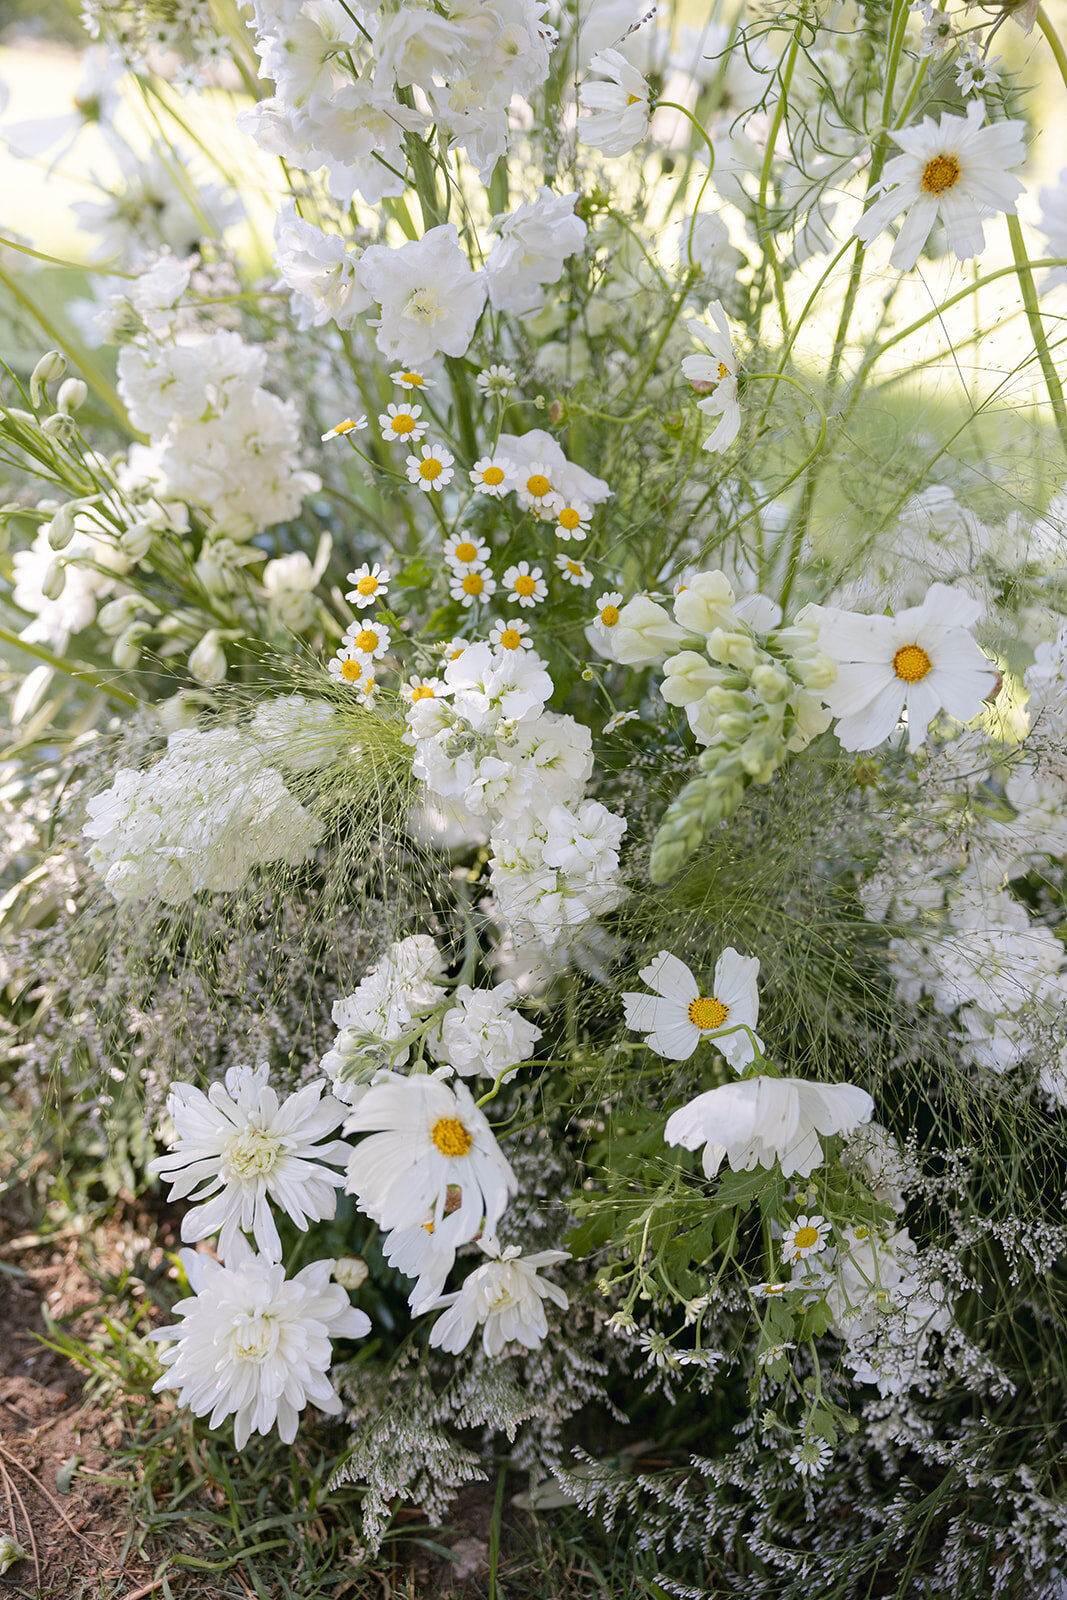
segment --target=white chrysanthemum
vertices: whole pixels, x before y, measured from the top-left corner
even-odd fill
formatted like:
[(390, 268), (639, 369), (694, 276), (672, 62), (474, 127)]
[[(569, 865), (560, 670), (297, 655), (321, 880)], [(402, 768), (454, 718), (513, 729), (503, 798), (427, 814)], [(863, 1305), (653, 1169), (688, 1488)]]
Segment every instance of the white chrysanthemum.
[(584, 81), (579, 92), (580, 107), (589, 114), (579, 120), (578, 127), (580, 139), (613, 157), (622, 156), (647, 135), (651, 112), (649, 87), (643, 76), (622, 53), (614, 49), (605, 49), (594, 55), (589, 63), (590, 70), (602, 74), (602, 80)]
[(846, 750), (870, 750), (889, 737), (907, 710), (909, 749), (918, 749), (932, 720), (943, 710), (962, 723), (975, 717), (997, 684), (999, 674), (968, 631), (982, 613), (981, 602), (944, 584), (933, 584), (921, 605), (899, 611), (895, 617), (864, 615), (827, 609), (820, 611), (819, 647), (837, 663), (837, 680), (821, 690), (822, 698), (838, 720), (835, 732)]
[(712, 433), (703, 443), (703, 449), (712, 452), (722, 452), (733, 442), (740, 428), (741, 414), (737, 401), (738, 385), (738, 366), (727, 317), (720, 302), (714, 301), (708, 305), (708, 313), (715, 324), (714, 328), (694, 318), (687, 323), (689, 332), (705, 346), (707, 353), (689, 355), (682, 359), (682, 373), (704, 397), (699, 402), (699, 409), (706, 415), (719, 417), (720, 421)]
[[(484, 1116), (464, 1084), (447, 1085), (436, 1075), (403, 1076), (389, 1071), (372, 1084), (345, 1125), (345, 1132), (371, 1134), (354, 1149), (348, 1164), (346, 1189), (357, 1196), (360, 1207), (382, 1228), (396, 1229), (421, 1224), (430, 1213), (434, 1227), (451, 1246), (472, 1240), (483, 1227), (492, 1233), (518, 1183)], [(449, 1190), (461, 1192), (460, 1206), (448, 1211)]]
[[(455, 1004), (445, 1015), (430, 1043), (434, 1056), (464, 1077), (482, 1074), (495, 1079), (508, 1068), (528, 1059), (542, 1031), (511, 1008), (518, 996), (517, 985), (506, 980), (490, 990), (477, 990), (463, 984), (455, 990)], [(512, 1071), (502, 1080), (506, 1082), (514, 1075)]]
[(227, 1072), (224, 1084), (213, 1083), (206, 1093), (189, 1083), (174, 1083), (167, 1098), (167, 1111), (176, 1131), (168, 1155), (153, 1160), (148, 1169), (171, 1183), (170, 1200), (191, 1199), (194, 1205), (182, 1216), (181, 1239), (190, 1243), (219, 1234), (218, 1254), (225, 1260), (240, 1246), (239, 1233), (249, 1231), (266, 1259), (281, 1259), (281, 1243), (270, 1206), (277, 1205), (305, 1232), (310, 1222), (332, 1219), (343, 1174), (328, 1169), (345, 1165), (352, 1148), (339, 1139), (322, 1142), (339, 1127), (347, 1109), (330, 1095), (322, 1097), (323, 1083), (311, 1083), (282, 1101), (268, 1082), (269, 1067), (264, 1062), (256, 1068), (234, 1067)]
[(537, 1349), (547, 1335), (546, 1299), (566, 1310), (569, 1302), (566, 1293), (556, 1284), (538, 1276), (538, 1269), (568, 1260), (569, 1252), (548, 1250), (524, 1257), (514, 1245), (502, 1251), (494, 1238), (485, 1238), (480, 1242), (487, 1259), (468, 1276), (460, 1290), (437, 1301), (437, 1305), (449, 1307), (435, 1323), (430, 1334), (430, 1345), (458, 1355), (466, 1347), (479, 1326), (483, 1327), (482, 1339), (486, 1355), (499, 1358), (508, 1343), (515, 1342), (528, 1349)]
[(689, 968), (681, 960), (663, 949), (639, 975), (656, 993), (625, 993), (623, 997), (627, 1027), (647, 1034), (646, 1043), (654, 1052), (675, 1060), (688, 1060), (702, 1039), (709, 1039), (738, 1072), (755, 1058), (754, 1041), (762, 1052), (762, 1041), (754, 1034), (759, 1004), (757, 984), (759, 960), (741, 956), (733, 947), (726, 947), (716, 962), (711, 995), (704, 995)]
[(242, 1451), (252, 1433), (268, 1434), (276, 1425), (283, 1442), (294, 1441), (301, 1411), (309, 1402), (328, 1415), (340, 1414), (341, 1404), (328, 1378), (334, 1337), (361, 1338), (371, 1330), (368, 1316), (350, 1305), (347, 1291), (330, 1281), (331, 1260), (316, 1261), (287, 1281), (284, 1266), (253, 1256), (226, 1267), (199, 1253), (184, 1249), (180, 1254), (194, 1295), (177, 1303), (174, 1309), (181, 1321), (152, 1331), (151, 1338), (172, 1342), (160, 1357), (168, 1371), (154, 1384), (154, 1390), (179, 1389), (179, 1401), (215, 1428), (233, 1414), (236, 1448)]
[(693, 1150), (704, 1144), (703, 1168), (707, 1177), (714, 1177), (725, 1157), (734, 1171), (749, 1170), (757, 1166), (772, 1167), (777, 1159), (784, 1175), (808, 1176), (824, 1160), (819, 1135), (847, 1134), (871, 1118), (875, 1104), (867, 1092), (852, 1084), (818, 1084), (799, 1079), (756, 1076), (707, 1091), (671, 1115), (665, 1127), (665, 1142)]
[(926, 116), (919, 125), (889, 134), (904, 152), (887, 163), (882, 181), (882, 196), (863, 214), (852, 233), (868, 244), (904, 210), (908, 211), (891, 253), (891, 265), (906, 270), (914, 267), (938, 216), (942, 220), (950, 248), (959, 260), (972, 259), (985, 245), (982, 217), (998, 211), (1016, 215), (1016, 200), (1025, 186), (1011, 171), (1025, 162), (1024, 123), (1016, 120), (985, 125), (986, 107), (980, 99), (969, 103), (965, 117), (942, 115), (937, 122)]

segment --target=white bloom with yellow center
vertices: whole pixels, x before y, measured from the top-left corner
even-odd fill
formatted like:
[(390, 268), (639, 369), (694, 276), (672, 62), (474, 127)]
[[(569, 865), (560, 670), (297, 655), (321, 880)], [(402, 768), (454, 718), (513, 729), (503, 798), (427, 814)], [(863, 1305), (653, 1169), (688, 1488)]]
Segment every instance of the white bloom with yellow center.
[(339, 437), (354, 432), (361, 431), (367, 427), (367, 418), (365, 414), (356, 419), (350, 418), (345, 419), (321, 435), (322, 442), (326, 442), (335, 437)]
[[(351, 1153), (345, 1188), (356, 1196), (361, 1209), (382, 1228), (395, 1229), (423, 1225), (428, 1215), (440, 1237), (454, 1247), (472, 1239), (483, 1229), (492, 1233), (517, 1187), (515, 1175), (500, 1149), (488, 1123), (464, 1083), (446, 1084), (437, 1074), (406, 1077), (389, 1071), (374, 1082), (344, 1126), (346, 1133), (369, 1133)], [(460, 1192), (459, 1204), (451, 1207), (456, 1189)]]
[(593, 574), (581, 561), (563, 554), (558, 554), (555, 559), (555, 565), (560, 574), (567, 583), (583, 588), (589, 588), (593, 581)]
[(507, 652), (533, 648), (529, 625), (520, 619), (508, 619), (494, 623), (490, 633), (490, 643), (498, 650)]
[(379, 415), (378, 420), (383, 436), (387, 441), (397, 440), (407, 443), (413, 443), (419, 441), (427, 431), (428, 424), (421, 418), (421, 407), (417, 405), (403, 405), (389, 404), (385, 412)]
[(408, 480), (425, 492), (438, 491), (450, 483), (454, 475), (454, 457), (443, 445), (433, 442), (421, 445), (420, 454), (406, 456), (406, 469)]
[(641, 969), (639, 976), (655, 992), (651, 994), (630, 992), (623, 995), (627, 1027), (647, 1034), (646, 1043), (655, 1053), (677, 1060), (689, 1059), (702, 1039), (709, 1038), (737, 1072), (755, 1059), (755, 1044), (762, 1052), (762, 1041), (754, 1034), (759, 1004), (757, 984), (759, 960), (741, 956), (734, 948), (726, 947), (716, 963), (710, 994), (704, 994), (689, 968), (680, 959), (662, 949), (648, 967)]
[(306, 1232), (309, 1221), (332, 1219), (342, 1176), (328, 1167), (345, 1165), (351, 1148), (339, 1139), (322, 1142), (341, 1125), (346, 1109), (316, 1081), (281, 1101), (269, 1083), (265, 1063), (256, 1068), (236, 1067), (228, 1070), (223, 1084), (213, 1083), (206, 1093), (190, 1083), (173, 1084), (167, 1100), (167, 1112), (175, 1129), (168, 1154), (151, 1161), (148, 1171), (165, 1177), (171, 1185), (170, 1200), (192, 1198), (193, 1205), (182, 1218), (181, 1238), (189, 1243), (219, 1234), (219, 1254), (224, 1260), (233, 1252), (241, 1231), (250, 1232), (266, 1258), (281, 1259), (281, 1244), (270, 1206), (277, 1204)]
[(826, 1248), (831, 1226), (822, 1215), (799, 1215), (784, 1232), (781, 1243), (782, 1259), (788, 1263), (796, 1263), (821, 1252)]
[(475, 379), (476, 385), (487, 398), (505, 399), (517, 382), (516, 374), (505, 365), (494, 364), (479, 372)]
[(462, 573), (484, 567), (490, 558), (490, 547), (473, 535), (464, 530), (449, 536), (444, 547), (444, 559), (453, 569)]
[(233, 1414), (235, 1446), (242, 1451), (252, 1433), (267, 1434), (276, 1426), (284, 1443), (295, 1440), (301, 1410), (309, 1402), (328, 1415), (338, 1415), (343, 1408), (329, 1380), (333, 1338), (361, 1338), (371, 1330), (370, 1318), (350, 1304), (347, 1290), (330, 1281), (331, 1260), (316, 1261), (288, 1280), (283, 1266), (253, 1255), (226, 1267), (202, 1253), (184, 1249), (180, 1255), (193, 1295), (175, 1304), (176, 1323), (152, 1331), (149, 1337), (170, 1344), (159, 1357), (166, 1373), (154, 1384), (154, 1392), (178, 1388), (180, 1401), (216, 1429)]
[(899, 612), (894, 617), (872, 616), (821, 608), (812, 610), (820, 625), (818, 645), (837, 665), (837, 680), (819, 691), (837, 721), (835, 732), (845, 750), (871, 750), (891, 735), (906, 711), (909, 747), (913, 752), (923, 744), (928, 726), (942, 710), (962, 723), (972, 720), (998, 685), (998, 672), (968, 631), (981, 617), (983, 604), (966, 593), (943, 584), (933, 584), (922, 603)]
[(406, 681), (401, 692), (403, 698), (409, 700), (413, 704), (417, 704), (421, 701), (438, 698), (441, 694), (448, 692), (443, 680), (435, 677), (427, 678), (412, 676)]
[(360, 619), (349, 626), (344, 636), (344, 644), (368, 665), (370, 661), (382, 658), (389, 646), (391, 636), (389, 630), (383, 626), (365, 619)]
[(516, 476), (514, 465), (507, 457), (491, 455), (478, 459), (469, 473), (470, 480), (477, 491), (498, 499), (509, 492), (515, 486)]
[(986, 109), (980, 98), (969, 103), (965, 117), (943, 114), (937, 122), (926, 116), (918, 126), (889, 133), (903, 153), (886, 164), (879, 197), (852, 229), (855, 236), (868, 243), (886, 228), (903, 211), (907, 212), (890, 256), (891, 265), (906, 271), (914, 267), (938, 217), (942, 220), (949, 246), (960, 261), (976, 257), (985, 245), (982, 218), (998, 211), (1015, 216), (1017, 199), (1025, 186), (1012, 172), (1026, 160), (1025, 124), (1017, 119), (985, 125)]
[(550, 466), (541, 460), (535, 460), (524, 467), (517, 477), (516, 484), (517, 497), (524, 509), (531, 509), (538, 513), (551, 510), (556, 489), (552, 481)]
[(769, 1169), (778, 1161), (784, 1176), (808, 1176), (825, 1158), (819, 1135), (848, 1134), (871, 1117), (875, 1106), (869, 1094), (853, 1084), (821, 1084), (799, 1079), (761, 1075), (732, 1082), (699, 1095), (668, 1118), (664, 1135), (666, 1142), (692, 1151), (704, 1145), (702, 1167), (707, 1178), (714, 1178), (725, 1158), (734, 1171), (753, 1170), (757, 1165)]
[(403, 388), (410, 391), (420, 390), (434, 386), (432, 381), (420, 372), (413, 370), (399, 370), (390, 374), (391, 380)]
[(714, 301), (708, 305), (708, 314), (716, 326), (712, 327), (694, 318), (687, 323), (688, 331), (706, 347), (706, 352), (687, 356), (682, 361), (682, 373), (703, 397), (697, 407), (706, 415), (719, 417), (720, 421), (711, 435), (703, 442), (703, 449), (712, 452), (722, 452), (733, 442), (740, 428), (741, 415), (737, 400), (738, 387), (737, 383), (738, 365), (728, 321), (720, 301)]
[(487, 1259), (468, 1276), (460, 1290), (437, 1301), (437, 1307), (449, 1307), (430, 1330), (430, 1345), (456, 1355), (466, 1348), (480, 1325), (485, 1354), (493, 1359), (500, 1356), (510, 1342), (531, 1350), (539, 1348), (547, 1335), (546, 1299), (565, 1310), (569, 1304), (567, 1295), (558, 1285), (539, 1276), (539, 1269), (571, 1259), (567, 1251), (545, 1251), (524, 1257), (515, 1245), (502, 1250), (495, 1238), (485, 1236), (480, 1245)]
[(508, 599), (526, 608), (535, 606), (547, 597), (547, 588), (541, 567), (532, 567), (525, 561), (521, 561), (505, 570), (503, 581), (509, 592)]
[(329, 675), (336, 682), (342, 682), (349, 686), (355, 686), (364, 675), (367, 658), (358, 651), (346, 645), (342, 645), (328, 664)]
[(607, 591), (596, 600), (596, 614), (591, 624), (586, 630), (586, 638), (599, 653), (609, 659), (613, 659), (612, 634), (619, 622), (624, 599), (621, 592)]
[(496, 592), (496, 581), (487, 567), (471, 568), (465, 570), (454, 571), (449, 582), (450, 596), (466, 608), (488, 602)]
[(588, 114), (578, 120), (578, 136), (586, 143), (602, 150), (606, 156), (617, 157), (629, 151), (646, 136), (651, 114), (649, 86), (637, 68), (617, 49), (604, 49), (593, 56), (589, 63), (590, 71), (602, 74), (602, 80), (584, 81), (579, 90), (579, 107)]
[(558, 538), (565, 541), (584, 541), (589, 531), (592, 508), (585, 502), (578, 500), (571, 504), (567, 503), (563, 496), (555, 495), (551, 509), (552, 515), (555, 519), (555, 532)]
[(347, 575), (347, 581), (353, 585), (352, 589), (346, 593), (345, 599), (358, 608), (363, 609), (373, 605), (385, 597), (390, 576), (388, 569), (376, 562), (372, 565), (365, 563)]

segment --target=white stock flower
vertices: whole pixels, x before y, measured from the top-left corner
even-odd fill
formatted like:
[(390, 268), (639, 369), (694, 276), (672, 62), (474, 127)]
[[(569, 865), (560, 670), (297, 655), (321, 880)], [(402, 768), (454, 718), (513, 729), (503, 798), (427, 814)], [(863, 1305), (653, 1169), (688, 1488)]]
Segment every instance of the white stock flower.
[(351, 1147), (339, 1140), (319, 1143), (339, 1127), (347, 1109), (324, 1091), (322, 1082), (312, 1083), (281, 1101), (268, 1081), (269, 1068), (264, 1062), (256, 1068), (234, 1067), (227, 1072), (224, 1084), (212, 1083), (206, 1094), (192, 1083), (174, 1083), (167, 1098), (167, 1112), (176, 1130), (169, 1154), (153, 1160), (147, 1169), (171, 1183), (170, 1200), (191, 1199), (193, 1205), (182, 1217), (181, 1238), (188, 1243), (219, 1234), (218, 1254), (225, 1261), (239, 1245), (239, 1233), (250, 1232), (264, 1257), (279, 1261), (282, 1247), (270, 1205), (276, 1204), (305, 1232), (310, 1221), (329, 1220), (335, 1213), (336, 1190), (345, 1180), (329, 1166), (345, 1166)]
[(465, 355), (486, 300), (485, 275), (472, 269), (463, 250), (455, 224), (442, 224), (427, 231), (421, 238), (395, 248), (373, 244), (361, 257), (361, 279), (381, 307), (381, 321), (377, 335), (378, 346), (389, 359), (418, 365), (441, 353), (457, 357)]
[(875, 1104), (868, 1093), (855, 1085), (811, 1083), (805, 1080), (762, 1075), (730, 1083), (701, 1094), (669, 1117), (663, 1134), (667, 1143), (693, 1150), (704, 1144), (703, 1169), (709, 1179), (716, 1175), (724, 1158), (735, 1172), (759, 1167), (771, 1168), (777, 1159), (785, 1176), (808, 1176), (824, 1159), (820, 1136), (849, 1133), (872, 1116)]
[(252, 1433), (267, 1434), (276, 1426), (284, 1443), (295, 1440), (301, 1410), (309, 1402), (328, 1415), (339, 1415), (342, 1405), (327, 1376), (332, 1358), (331, 1338), (361, 1338), (371, 1330), (368, 1316), (350, 1305), (347, 1291), (330, 1280), (331, 1260), (316, 1261), (288, 1280), (283, 1266), (253, 1255), (226, 1267), (200, 1253), (183, 1249), (181, 1257), (193, 1294), (173, 1307), (179, 1322), (153, 1330), (149, 1337), (170, 1343), (159, 1359), (168, 1370), (153, 1386), (155, 1392), (179, 1389), (179, 1400), (216, 1429), (232, 1414), (236, 1448), (243, 1451)]
[(448, 1306), (430, 1332), (430, 1345), (456, 1355), (466, 1348), (480, 1325), (485, 1355), (496, 1359), (512, 1341), (532, 1350), (539, 1347), (547, 1335), (546, 1299), (565, 1310), (569, 1304), (567, 1295), (558, 1285), (539, 1276), (539, 1269), (570, 1259), (568, 1252), (549, 1250), (523, 1257), (516, 1245), (502, 1250), (495, 1238), (485, 1237), (480, 1244), (487, 1259), (470, 1273), (459, 1292), (438, 1299), (437, 1306)]
[(717, 959), (710, 995), (704, 995), (689, 968), (680, 959), (662, 949), (651, 964), (641, 970), (639, 976), (655, 993), (630, 992), (623, 995), (627, 1027), (647, 1034), (646, 1043), (654, 1052), (675, 1060), (689, 1059), (702, 1039), (709, 1039), (737, 1072), (755, 1059), (754, 1043), (763, 1049), (759, 1035), (750, 1035), (758, 1019), (758, 959), (742, 957), (734, 948), (728, 946)]
[[(528, 1059), (542, 1031), (512, 1009), (519, 991), (512, 981), (504, 981), (490, 990), (476, 990), (465, 984), (455, 989), (453, 1005), (447, 1012), (428, 1045), (437, 1060), (450, 1066), (462, 1077), (481, 1074), (495, 1079), (508, 1068)], [(502, 1081), (507, 1082), (515, 1073), (509, 1072)]]

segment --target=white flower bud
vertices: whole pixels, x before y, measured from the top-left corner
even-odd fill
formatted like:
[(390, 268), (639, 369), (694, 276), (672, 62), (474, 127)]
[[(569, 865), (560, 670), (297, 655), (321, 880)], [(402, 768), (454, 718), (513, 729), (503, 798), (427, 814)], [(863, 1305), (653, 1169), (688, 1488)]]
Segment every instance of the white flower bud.
[(123, 632), (133, 621), (142, 600), (136, 595), (122, 595), (106, 603), (100, 610), (97, 620), (102, 631), (109, 636), (115, 636)]
[(141, 560), (149, 551), (154, 535), (154, 529), (148, 521), (138, 521), (131, 524), (120, 533), (118, 540), (119, 547), (128, 559), (135, 562)]
[(112, 660), (115, 666), (123, 670), (131, 670), (138, 665), (141, 655), (141, 642), (145, 635), (151, 631), (151, 625), (143, 620), (132, 624), (117, 638), (112, 649)]
[(210, 629), (204, 636), (189, 656), (188, 665), (190, 673), (198, 682), (209, 686), (217, 684), (225, 678), (227, 670), (226, 658), (220, 644), (218, 630)]
[(161, 725), (168, 734), (184, 728), (193, 728), (197, 726), (202, 702), (207, 699), (194, 691), (181, 690), (160, 702), (156, 708)]
[(56, 413), (40, 422), (40, 430), (49, 437), (58, 439), (69, 438), (75, 430), (75, 424), (70, 417), (61, 413)]
[(63, 592), (66, 582), (65, 562), (57, 559), (50, 563), (41, 582), (41, 591), (45, 598), (53, 601), (58, 599)]
[(59, 508), (48, 525), (48, 543), (53, 550), (60, 551), (66, 548), (72, 540), (75, 530), (73, 503), (67, 503)]
[(760, 697), (768, 704), (775, 704), (785, 700), (791, 690), (791, 681), (789, 675), (779, 667), (771, 663), (759, 663), (752, 672), (752, 683)]
[(88, 386), (83, 380), (76, 378), (70, 378), (63, 381), (59, 388), (56, 398), (56, 406), (58, 411), (66, 415), (70, 415), (81, 407), (88, 397)]
[(369, 1272), (366, 1262), (360, 1256), (345, 1256), (335, 1259), (331, 1273), (335, 1282), (348, 1291), (358, 1290), (367, 1279)]
[(36, 406), (40, 405), (43, 397), (44, 387), (47, 383), (60, 379), (66, 370), (66, 360), (59, 351), (53, 350), (44, 355), (34, 367), (30, 380), (31, 402)]

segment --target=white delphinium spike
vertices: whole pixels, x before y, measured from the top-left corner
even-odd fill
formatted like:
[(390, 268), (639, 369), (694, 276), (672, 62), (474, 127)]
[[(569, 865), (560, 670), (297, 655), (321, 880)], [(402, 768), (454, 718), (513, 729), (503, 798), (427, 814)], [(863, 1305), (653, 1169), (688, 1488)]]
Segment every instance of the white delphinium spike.
[(819, 1135), (849, 1133), (872, 1116), (875, 1104), (867, 1092), (852, 1084), (820, 1084), (798, 1079), (760, 1075), (709, 1090), (672, 1114), (665, 1125), (665, 1142), (692, 1150), (704, 1145), (703, 1166), (706, 1177), (715, 1177), (724, 1158), (735, 1171), (750, 1170), (757, 1166), (772, 1168), (777, 1159), (784, 1175), (808, 1176), (824, 1160)]
[(634, 992), (623, 994), (627, 1027), (647, 1034), (646, 1045), (655, 1052), (674, 1060), (688, 1060), (702, 1039), (709, 1039), (737, 1072), (755, 1059), (755, 1044), (762, 1050), (762, 1041), (753, 1032), (758, 1016), (758, 959), (742, 957), (735, 949), (727, 946), (716, 962), (711, 995), (704, 995), (692, 972), (680, 959), (662, 949), (650, 965), (640, 970), (640, 978), (654, 990), (653, 994)]
[(436, 1301), (436, 1307), (448, 1307), (430, 1330), (430, 1345), (457, 1354), (466, 1348), (479, 1325), (483, 1328), (482, 1339), (485, 1352), (491, 1358), (499, 1357), (511, 1341), (530, 1349), (537, 1349), (547, 1335), (546, 1299), (566, 1310), (569, 1302), (566, 1294), (558, 1285), (539, 1276), (539, 1269), (570, 1259), (569, 1252), (550, 1250), (524, 1257), (515, 1245), (502, 1250), (495, 1238), (485, 1237), (480, 1244), (487, 1259), (468, 1276), (460, 1290)]

